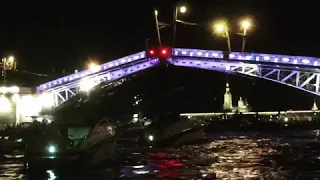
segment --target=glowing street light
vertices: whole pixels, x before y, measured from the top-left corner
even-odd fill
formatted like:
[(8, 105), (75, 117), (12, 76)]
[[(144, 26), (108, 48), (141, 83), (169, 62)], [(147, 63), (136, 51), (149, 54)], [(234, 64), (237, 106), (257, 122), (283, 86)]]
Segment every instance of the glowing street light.
[[(174, 8), (173, 19), (173, 41), (172, 45), (173, 47), (175, 46), (176, 34), (176, 25), (177, 23), (181, 23), (187, 25), (195, 26), (199, 24), (195, 23), (192, 23), (183, 21), (178, 19), (178, 13), (183, 14), (187, 13), (188, 10), (186, 6), (177, 6)], [(169, 24), (161, 22), (160, 23), (158, 19), (159, 11), (155, 9), (154, 11), (155, 23), (156, 21), (157, 34), (160, 47), (161, 47), (161, 43), (160, 30), (161, 29), (169, 26)]]
[(88, 68), (90, 69), (94, 69), (98, 66), (99, 66), (97, 63), (91, 62), (88, 64)]
[(223, 33), (224, 32), (226, 28), (224, 24), (219, 24), (215, 25), (215, 31), (218, 33)]
[(245, 19), (241, 21), (240, 20), (240, 25), (243, 30), (243, 33), (239, 35), (242, 35), (242, 52), (246, 51), (245, 50), (245, 46), (246, 42), (247, 31), (251, 26), (252, 25), (250, 20), (246, 19)]
[(216, 33), (227, 39), (228, 51), (231, 52), (231, 46), (229, 32), (228, 27), (226, 22), (218, 22), (213, 25), (213, 26), (215, 33)]
[(186, 13), (187, 9), (186, 6), (180, 6), (179, 11), (179, 12), (183, 14)]
[(241, 21), (240, 25), (241, 23), (241, 28), (245, 29), (244, 30), (244, 34), (246, 34), (246, 30), (250, 28), (251, 26), (251, 22), (248, 20), (245, 20)]
[(87, 68), (93, 71), (99, 71), (100, 69), (100, 65), (98, 63), (91, 61), (87, 64)]

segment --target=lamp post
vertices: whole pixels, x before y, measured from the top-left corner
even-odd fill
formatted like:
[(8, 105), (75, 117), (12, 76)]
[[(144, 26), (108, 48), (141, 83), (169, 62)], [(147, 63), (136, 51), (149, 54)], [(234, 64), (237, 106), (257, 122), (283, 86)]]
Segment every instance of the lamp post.
[(213, 26), (216, 33), (227, 39), (228, 51), (231, 52), (231, 45), (229, 33), (228, 27), (226, 23), (227, 22), (219, 22), (215, 24), (213, 25), (215, 26)]
[(186, 6), (176, 6), (174, 10), (174, 14), (173, 15), (174, 19), (173, 20), (173, 47), (175, 46), (176, 34), (176, 27), (177, 29), (176, 25), (178, 20), (178, 13), (179, 13), (183, 14), (187, 12), (187, 10)]
[(160, 22), (158, 17), (159, 15), (159, 11), (155, 9), (154, 11), (154, 15), (156, 24), (157, 34), (159, 46), (161, 47), (162, 43), (161, 40), (160, 29), (166, 28), (166, 27), (170, 26), (169, 24), (162, 22)]
[(6, 85), (7, 77), (6, 78), (7, 74), (6, 71), (9, 70), (15, 70), (16, 68), (16, 62), (14, 57), (12, 56), (11, 56), (7, 58), (2, 58), (2, 65), (4, 85)]
[(251, 22), (247, 19), (243, 20), (240, 22), (240, 24), (241, 28), (243, 29), (243, 33), (239, 35), (243, 36), (242, 37), (242, 52), (246, 51), (245, 50), (246, 41), (247, 31), (251, 26)]
[(162, 46), (161, 39), (160, 31), (159, 27), (158, 12), (157, 10), (154, 10), (154, 14), (156, 23), (157, 34), (159, 46), (161, 47)]

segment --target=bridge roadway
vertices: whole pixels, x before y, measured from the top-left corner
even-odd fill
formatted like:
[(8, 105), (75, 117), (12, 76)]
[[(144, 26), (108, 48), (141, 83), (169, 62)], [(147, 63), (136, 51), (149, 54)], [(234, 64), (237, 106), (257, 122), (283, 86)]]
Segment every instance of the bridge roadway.
[[(320, 58), (299, 56), (278, 55), (274, 54), (248, 53), (234, 52), (230, 53), (214, 50), (186, 49), (180, 48), (172, 48), (172, 55), (167, 58), (167, 63), (176, 66), (180, 66), (217, 71), (261, 78), (293, 87), (319, 96), (320, 78), (319, 68), (320, 64)], [(66, 101), (71, 96), (75, 95), (79, 91), (79, 87), (84, 80), (91, 82), (91, 86), (104, 82), (113, 82), (133, 74), (153, 67), (158, 65), (160, 61), (158, 57), (148, 57), (145, 51), (137, 53), (99, 65), (95, 68), (86, 70), (63, 77), (57, 79), (40, 85), (36, 88), (38, 93), (45, 92), (51, 92), (54, 96), (56, 106)]]

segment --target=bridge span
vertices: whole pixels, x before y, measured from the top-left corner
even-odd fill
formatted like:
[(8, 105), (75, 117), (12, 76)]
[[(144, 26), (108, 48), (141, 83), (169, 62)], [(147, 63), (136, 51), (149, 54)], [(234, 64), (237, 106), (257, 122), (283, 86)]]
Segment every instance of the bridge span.
[(166, 63), (170, 65), (217, 71), (260, 78), (290, 86), (319, 96), (320, 78), (320, 73), (319, 69), (320, 63), (320, 58), (299, 56), (293, 56), (272, 54), (250, 53), (234, 52), (228, 53), (223, 51), (213, 50), (190, 49), (178, 48), (173, 48), (169, 51), (170, 55), (165, 57), (157, 56), (151, 56), (156, 53), (149, 54), (153, 51), (144, 51), (108, 62), (91, 69), (86, 70), (53, 80), (40, 85), (36, 88), (38, 93), (49, 92), (53, 94), (54, 98), (54, 105), (57, 106), (76, 94), (82, 90), (87, 90), (102, 82), (112, 82), (144, 70), (157, 66), (165, 59)]

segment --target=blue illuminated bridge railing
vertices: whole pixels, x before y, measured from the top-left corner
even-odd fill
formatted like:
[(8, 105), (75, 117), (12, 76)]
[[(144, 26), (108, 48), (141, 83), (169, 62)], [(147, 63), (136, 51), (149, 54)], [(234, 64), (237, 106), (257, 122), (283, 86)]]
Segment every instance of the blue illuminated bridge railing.
[[(282, 55), (271, 54), (253, 53), (247, 53), (237, 52), (227, 53), (223, 51), (211, 50), (189, 49), (178, 48), (174, 48), (172, 52), (172, 59), (177, 58), (186, 58), (190, 59), (195, 58), (200, 59), (214, 60), (227, 61), (225, 60), (237, 61), (245, 63), (256, 63), (254, 64), (267, 63), (273, 65), (290, 65), (298, 67), (306, 66), (310, 67), (319, 68), (320, 64), (320, 59), (313, 57), (294, 56)], [(107, 71), (119, 67), (131, 64), (137, 62), (141, 60), (146, 59), (146, 52), (145, 51), (114, 60), (101, 65), (94, 69), (85, 70), (80, 72), (76, 73), (42, 84), (37, 87), (37, 92), (45, 91), (74, 81), (79, 80), (85, 77), (105, 71)]]
[(129, 64), (127, 63), (132, 63), (139, 60), (146, 58), (146, 53), (144, 52), (140, 52), (135, 54), (120, 58), (103, 64), (98, 66), (95, 68), (86, 70), (79, 72), (63, 77), (57, 79), (43, 84), (37, 87), (37, 92), (45, 91), (45, 90), (49, 89), (69, 83), (76, 80), (80, 80), (80, 79), (97, 73), (115, 68), (119, 66)]

